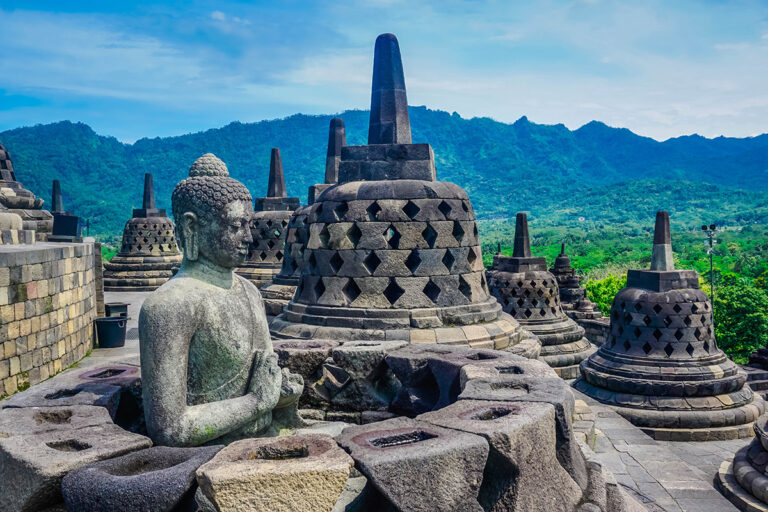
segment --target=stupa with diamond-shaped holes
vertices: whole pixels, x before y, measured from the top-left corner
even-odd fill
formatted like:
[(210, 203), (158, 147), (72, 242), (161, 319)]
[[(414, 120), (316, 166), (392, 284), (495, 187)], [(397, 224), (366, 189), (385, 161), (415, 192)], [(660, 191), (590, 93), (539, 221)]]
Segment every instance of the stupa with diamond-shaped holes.
[(145, 176), (142, 209), (133, 209), (133, 217), (126, 222), (120, 251), (108, 262), (104, 262), (104, 291), (153, 291), (172, 277), (174, 270), (181, 264), (182, 256), (176, 241), (173, 222), (167, 217), (165, 209), (156, 209), (152, 175), (146, 172)]
[(368, 146), (344, 146), (341, 151), (338, 184), (324, 191), (309, 211), (309, 238), (306, 249), (307, 263), (293, 299), (271, 325), (273, 335), (279, 338), (339, 340), (405, 340), (411, 342), (441, 343), (509, 350), (535, 358), (541, 347), (536, 339), (522, 339), (520, 325), (506, 313), (488, 291), (473, 208), (465, 191), (453, 183), (437, 181), (432, 148), (427, 144), (412, 144), (403, 72), (398, 43), (392, 34), (383, 34), (376, 40)]
[(498, 254), (494, 256), (493, 268), (487, 273), (490, 291), (497, 299), (505, 311), (515, 318), (523, 327), (538, 336), (542, 346), (540, 358), (552, 367), (559, 376), (566, 379), (572, 379), (579, 376), (579, 364), (596, 349), (584, 336), (585, 331), (564, 313), (560, 305), (560, 297), (557, 280), (547, 269), (545, 258), (531, 256), (527, 219), (526, 213), (517, 213), (516, 226), (513, 257), (509, 257)]
[(325, 179), (324, 183), (310, 186), (308, 190), (308, 205), (297, 208), (290, 217), (285, 240), (284, 257), (280, 271), (274, 278), (261, 289), (266, 311), (269, 316), (280, 315), (294, 295), (302, 272), (306, 264), (305, 250), (309, 236), (308, 223), (308, 215), (310, 207), (324, 190), (336, 184), (338, 177), (338, 169), (342, 147), (346, 145), (346, 139), (344, 121), (340, 118), (333, 118), (330, 122), (326, 164)]
[(675, 270), (672, 257), (669, 218), (667, 212), (657, 212), (651, 270), (628, 270), (626, 287), (617, 293), (612, 305), (608, 341), (581, 365), (582, 376), (574, 383), (574, 387), (601, 402), (615, 407), (620, 414), (656, 439), (677, 440), (700, 440), (741, 438), (753, 435), (752, 424), (765, 410), (764, 401), (745, 384), (746, 376), (717, 346), (714, 334), (711, 303), (706, 293), (699, 289), (698, 272), (691, 270)]
[(245, 263), (236, 269), (237, 273), (247, 278), (259, 288), (271, 281), (280, 272), (285, 256), (285, 244), (290, 219), (292, 214), (299, 206), (299, 199), (295, 197), (287, 197), (287, 193), (281, 157), (279, 148), (273, 148), (271, 152), (270, 169), (267, 196), (254, 199), (255, 220), (252, 229), (253, 242), (249, 248), (249, 254)]

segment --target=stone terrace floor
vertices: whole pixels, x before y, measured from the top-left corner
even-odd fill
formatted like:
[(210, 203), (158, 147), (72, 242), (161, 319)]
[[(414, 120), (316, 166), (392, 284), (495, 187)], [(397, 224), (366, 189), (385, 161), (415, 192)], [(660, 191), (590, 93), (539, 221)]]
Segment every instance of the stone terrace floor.
[[(629, 489), (652, 512), (727, 512), (738, 510), (713, 487), (713, 479), (722, 461), (731, 459), (736, 451), (748, 443), (751, 439), (729, 441), (693, 442), (655, 441), (609, 408), (574, 390), (575, 397), (589, 404), (594, 417), (597, 436), (594, 450), (596, 456), (615, 476), (617, 481)], [(139, 350), (138, 335), (138, 316), (141, 305), (149, 292), (105, 292), (105, 302), (129, 302), (126, 344), (123, 348), (109, 349), (96, 349), (78, 365), (78, 372), (84, 369), (138, 359)]]

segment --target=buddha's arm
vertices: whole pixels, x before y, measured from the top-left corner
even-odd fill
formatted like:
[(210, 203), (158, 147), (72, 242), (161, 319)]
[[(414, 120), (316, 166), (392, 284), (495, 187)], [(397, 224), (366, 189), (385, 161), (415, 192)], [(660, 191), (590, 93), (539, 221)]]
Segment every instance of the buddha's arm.
[[(144, 405), (148, 431), (153, 440), (159, 444), (177, 446), (195, 446), (217, 438), (252, 422), (263, 413), (264, 406), (259, 397), (251, 393), (231, 399), (191, 406), (187, 405), (186, 392), (188, 355), (190, 343), (196, 329), (194, 311), (181, 311), (164, 303), (154, 303), (148, 299), (141, 311), (139, 323), (140, 327), (141, 353)], [(175, 304), (181, 308), (185, 307), (182, 300)]]

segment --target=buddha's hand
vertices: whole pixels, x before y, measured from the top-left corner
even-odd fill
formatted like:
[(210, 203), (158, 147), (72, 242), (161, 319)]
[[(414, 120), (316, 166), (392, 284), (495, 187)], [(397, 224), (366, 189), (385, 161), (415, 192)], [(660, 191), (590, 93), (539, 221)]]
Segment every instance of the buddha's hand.
[(249, 392), (255, 394), (259, 399), (260, 404), (259, 408), (261, 411), (273, 409), (280, 398), (282, 379), (281, 371), (278, 365), (278, 357), (274, 352), (270, 352), (262, 357), (254, 366), (250, 379)]
[(300, 374), (293, 374), (286, 368), (282, 368), (282, 379), (280, 395), (276, 408), (280, 408), (295, 403), (300, 397), (302, 393), (304, 385), (303, 378)]

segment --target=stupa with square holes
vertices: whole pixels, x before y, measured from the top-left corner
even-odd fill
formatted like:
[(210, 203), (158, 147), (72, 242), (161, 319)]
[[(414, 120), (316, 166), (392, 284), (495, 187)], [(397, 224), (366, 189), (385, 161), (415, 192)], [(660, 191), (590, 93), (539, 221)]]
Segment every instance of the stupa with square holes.
[(174, 223), (167, 217), (165, 209), (156, 209), (152, 174), (145, 174), (142, 208), (134, 208), (132, 218), (126, 222), (120, 251), (108, 262), (104, 262), (104, 291), (153, 291), (172, 277), (174, 270), (181, 264), (182, 258), (174, 232)]
[(657, 213), (651, 270), (628, 270), (627, 286), (616, 294), (611, 309), (611, 327), (608, 341), (581, 366), (582, 376), (574, 383), (574, 387), (601, 402), (615, 407), (618, 413), (656, 439), (669, 440), (720, 440), (753, 436), (753, 423), (765, 410), (765, 402), (745, 384), (746, 374), (717, 347), (712, 320), (712, 306), (706, 293), (699, 289), (698, 272), (691, 270), (675, 270), (672, 256), (669, 217), (664, 211)]
[(540, 358), (552, 366), (557, 374), (566, 379), (576, 378), (579, 374), (579, 364), (596, 349), (584, 336), (585, 330), (564, 313), (560, 305), (560, 297), (557, 279), (547, 270), (545, 258), (531, 256), (527, 217), (525, 213), (517, 213), (513, 256), (509, 257), (498, 254), (494, 256), (493, 267), (487, 273), (490, 292), (499, 302), (505, 311), (515, 318), (524, 328), (530, 331), (538, 337), (542, 345)]
[(273, 148), (271, 152), (270, 169), (267, 196), (254, 199), (254, 209), (256, 213), (252, 230), (253, 242), (249, 248), (249, 254), (245, 263), (235, 271), (248, 279), (260, 288), (279, 274), (285, 257), (285, 244), (290, 219), (292, 214), (300, 205), (299, 199), (295, 197), (287, 197), (285, 180), (279, 148)]
[(395, 36), (384, 34), (376, 41), (368, 145), (342, 147), (339, 168), (339, 184), (324, 191), (309, 211), (309, 238), (306, 251), (307, 263), (295, 295), (286, 308), (271, 324), (273, 335), (279, 338), (338, 340), (371, 339), (453, 344), (509, 350), (535, 358), (541, 345), (533, 337), (523, 340), (519, 323), (509, 316), (488, 292), (474, 213), (467, 193), (456, 184), (437, 181), (433, 153), (429, 144), (412, 144), (400, 50)]

